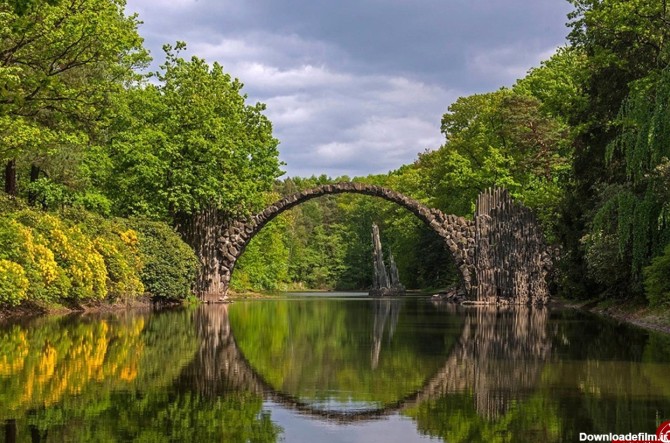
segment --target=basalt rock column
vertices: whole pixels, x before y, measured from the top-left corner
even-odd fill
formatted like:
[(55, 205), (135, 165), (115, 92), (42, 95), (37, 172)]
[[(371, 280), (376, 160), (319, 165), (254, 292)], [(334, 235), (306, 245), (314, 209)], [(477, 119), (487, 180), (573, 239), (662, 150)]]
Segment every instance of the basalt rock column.
[(405, 289), (399, 280), (398, 270), (392, 255), (389, 251), (390, 265), (387, 267), (384, 261), (378, 226), (373, 223), (372, 228), (373, 254), (373, 268), (374, 272), (373, 285), (369, 292), (370, 296), (379, 296), (400, 295), (404, 293)]
[(506, 189), (490, 189), (480, 195), (477, 201), (475, 217), (475, 254), (474, 261), (475, 283), (472, 290), (474, 300), (484, 303), (543, 304), (547, 302), (549, 294), (546, 278), (552, 263), (542, 233), (534, 216), (529, 209), (512, 200)]
[(373, 254), (373, 270), (374, 274), (373, 281), (373, 286), (370, 292), (370, 295), (386, 295), (384, 291), (390, 288), (389, 278), (384, 261), (381, 243), (379, 235), (379, 229), (377, 225), (373, 223), (372, 228)]

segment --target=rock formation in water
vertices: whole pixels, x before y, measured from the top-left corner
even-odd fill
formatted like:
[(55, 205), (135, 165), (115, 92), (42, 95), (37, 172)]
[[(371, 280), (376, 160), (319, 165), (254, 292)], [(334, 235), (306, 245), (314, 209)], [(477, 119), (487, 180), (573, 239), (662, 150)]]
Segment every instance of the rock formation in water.
[(391, 253), (389, 251), (390, 263), (388, 269), (384, 261), (378, 226), (373, 223), (372, 228), (373, 254), (373, 264), (374, 274), (373, 285), (369, 292), (370, 296), (380, 296), (399, 295), (404, 294), (405, 290), (404, 286), (400, 282), (397, 267)]

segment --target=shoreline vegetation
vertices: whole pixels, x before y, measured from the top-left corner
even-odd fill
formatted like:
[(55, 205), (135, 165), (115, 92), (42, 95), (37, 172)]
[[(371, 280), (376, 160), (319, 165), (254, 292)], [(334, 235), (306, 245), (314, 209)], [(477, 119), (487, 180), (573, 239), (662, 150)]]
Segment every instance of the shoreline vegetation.
[(614, 302), (601, 298), (601, 299), (576, 302), (573, 300), (560, 299), (556, 301), (558, 305), (591, 313), (618, 321), (631, 324), (644, 329), (670, 334), (670, 308), (654, 309), (640, 303)]
[[(147, 293), (165, 303), (191, 303), (206, 294), (222, 293), (217, 243), (225, 223), (253, 215), (281, 197), (321, 185), (353, 181), (390, 188), (446, 214), (472, 218), (474, 200), (483, 189), (499, 186), (536, 213), (546, 238), (559, 257), (549, 283), (554, 297), (588, 309), (642, 324), (662, 325), (670, 305), (670, 120), (670, 8), (655, 0), (570, 0), (575, 9), (568, 17), (567, 44), (510, 86), (458, 98), (441, 117), (442, 145), (429, 147), (414, 162), (384, 174), (355, 177), (283, 177), (277, 141), (263, 103), (248, 103), (241, 79), (232, 78), (220, 65), (195, 56), (184, 59), (185, 43), (165, 44), (162, 63), (156, 72), (148, 72), (151, 61), (138, 30), (141, 17), (126, 14), (123, 0), (81, 0), (75, 12), (64, 1), (0, 2), (1, 44), (5, 62), (0, 68), (0, 162), (4, 165), (4, 193), (0, 199), (0, 310), (24, 313), (49, 307), (101, 306), (142, 301)], [(238, 262), (229, 288), (237, 292), (316, 287), (343, 290), (372, 286), (371, 224), (379, 226), (381, 240), (394, 256), (404, 287), (448, 287), (458, 283), (458, 272), (441, 239), (412, 214), (391, 203), (360, 195), (342, 194), (307, 201), (276, 217), (251, 240)]]
[[(148, 295), (144, 295), (133, 299), (125, 300), (119, 300), (115, 302), (103, 301), (90, 302), (81, 304), (50, 304), (28, 303), (13, 307), (0, 307), (0, 325), (7, 321), (18, 321), (50, 315), (117, 313), (130, 310), (136, 311), (157, 310), (199, 303), (193, 300), (187, 302), (179, 301), (157, 300)], [(606, 299), (582, 300), (578, 302), (560, 297), (550, 299), (550, 306), (568, 309), (574, 309), (636, 326), (647, 330), (670, 334), (670, 308), (664, 309), (651, 309), (647, 306), (638, 303), (614, 302)], [(271, 299), (285, 292), (231, 291), (228, 296), (228, 302)], [(414, 290), (407, 291), (408, 296), (424, 295), (428, 301), (432, 298), (431, 293), (447, 293), (448, 289), (430, 291)], [(314, 290), (302, 289), (298, 291), (286, 291), (291, 293), (310, 292), (318, 292), (329, 293), (333, 290)]]

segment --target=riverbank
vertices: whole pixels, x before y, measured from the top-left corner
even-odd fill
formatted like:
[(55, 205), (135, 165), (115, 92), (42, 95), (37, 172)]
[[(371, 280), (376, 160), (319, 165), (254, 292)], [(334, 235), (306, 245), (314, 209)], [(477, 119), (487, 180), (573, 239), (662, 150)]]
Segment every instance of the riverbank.
[[(0, 321), (11, 319), (37, 317), (45, 315), (60, 315), (74, 313), (94, 313), (117, 312), (127, 310), (163, 308), (199, 303), (197, 299), (192, 299), (169, 301), (155, 301), (148, 295), (126, 300), (119, 300), (112, 302), (105, 300), (76, 303), (43, 303), (32, 301), (26, 301), (17, 306), (0, 306)], [(227, 298), (227, 302), (233, 302), (237, 300), (262, 299), (272, 298), (276, 294), (251, 291), (240, 292), (230, 291)]]
[[(12, 307), (0, 307), (0, 321), (15, 318), (27, 318), (45, 315), (59, 315), (71, 313), (94, 313), (115, 312), (138, 309), (151, 309), (186, 304), (175, 301), (170, 303), (152, 301), (151, 296), (143, 296), (128, 300), (121, 300), (113, 302), (105, 301), (91, 301), (84, 303), (58, 304), (52, 304), (32, 302), (25, 302), (18, 306)], [(554, 298), (551, 303), (560, 306), (585, 311), (631, 324), (647, 329), (670, 334), (670, 308), (652, 309), (641, 304), (631, 304), (617, 303), (611, 300), (594, 300), (578, 301)], [(232, 290), (228, 296), (230, 303), (239, 300), (268, 299), (276, 296), (277, 294), (252, 291), (237, 292)]]
[(662, 308), (651, 308), (639, 303), (630, 303), (618, 302), (611, 300), (596, 300), (578, 301), (562, 299), (555, 299), (556, 303), (565, 307), (582, 310), (628, 323), (647, 329), (670, 334), (670, 307)]
[(29, 301), (13, 307), (0, 307), (0, 321), (12, 319), (20, 319), (36, 317), (47, 315), (60, 315), (78, 313), (95, 313), (118, 312), (128, 310), (152, 309), (173, 306), (183, 304), (179, 302), (157, 302), (152, 300), (150, 296), (143, 296), (132, 299), (110, 302), (105, 300), (99, 301), (90, 301), (83, 303), (65, 303), (61, 304), (55, 303), (42, 303)]

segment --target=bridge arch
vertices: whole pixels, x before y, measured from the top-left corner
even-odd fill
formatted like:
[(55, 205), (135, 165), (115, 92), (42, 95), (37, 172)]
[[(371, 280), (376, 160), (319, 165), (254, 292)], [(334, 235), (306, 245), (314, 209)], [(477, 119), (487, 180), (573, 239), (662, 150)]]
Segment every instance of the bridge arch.
[(411, 198), (385, 187), (367, 184), (350, 182), (322, 185), (287, 196), (270, 205), (265, 209), (246, 220), (236, 220), (223, 227), (218, 243), (219, 261), (219, 272), (224, 293), (226, 293), (237, 261), (253, 237), (268, 223), (283, 212), (311, 199), (327, 195), (346, 193), (361, 194), (381, 198), (394, 203), (408, 210), (439, 235), (444, 241), (445, 245), (451, 254), (461, 275), (461, 280), (466, 292), (470, 292), (472, 285), (472, 269), (474, 262), (475, 236), (475, 222), (453, 215), (447, 215), (436, 209), (430, 208)]

